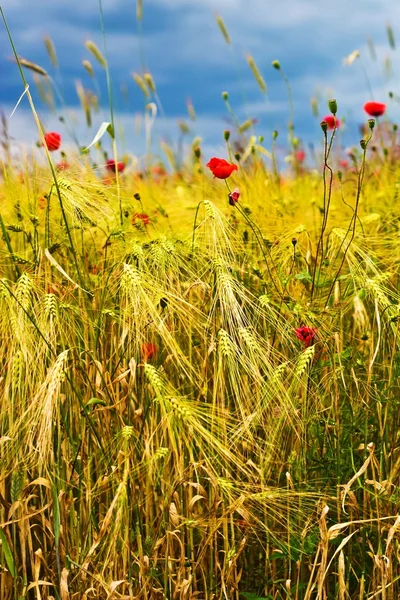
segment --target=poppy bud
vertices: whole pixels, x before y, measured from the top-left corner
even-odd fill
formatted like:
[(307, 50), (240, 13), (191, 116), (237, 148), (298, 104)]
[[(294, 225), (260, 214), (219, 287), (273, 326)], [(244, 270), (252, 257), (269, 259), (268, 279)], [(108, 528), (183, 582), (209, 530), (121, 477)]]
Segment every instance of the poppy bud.
[(375, 125), (375, 120), (373, 119), (368, 119), (368, 123), (370, 131), (371, 130), (373, 130)]
[(239, 162), (241, 157), (240, 153), (235, 153), (234, 158), (235, 156), (235, 159)]
[(363, 150), (365, 150), (367, 146), (366, 140), (362, 139), (361, 141), (360, 139), (360, 145)]
[(322, 121), (320, 124), (322, 130), (325, 134), (327, 131), (328, 125), (326, 121)]
[(292, 140), (293, 147), (296, 149), (298, 147), (299, 143), (299, 139), (296, 137), (295, 136)]
[(229, 97), (229, 96), (228, 92), (224, 91), (223, 93), (222, 91), (222, 97), (224, 101), (227, 101)]
[(337, 177), (338, 177), (340, 183), (342, 180), (342, 171), (338, 171), (337, 173)]
[(264, 136), (259, 136), (259, 140), (258, 140), (260, 144), (262, 144), (264, 140)]
[(280, 62), (277, 60), (272, 61), (272, 65), (276, 70), (280, 70), (281, 68)]
[(388, 93), (390, 99), (391, 98), (392, 99), (394, 95), (393, 92), (389, 91), (391, 92)]
[(398, 129), (398, 125), (397, 124), (393, 124), (393, 130), (395, 133)]
[(297, 240), (296, 238), (292, 238), (292, 243), (294, 247), (297, 245)]
[(336, 99), (331, 99), (330, 101), (329, 99), (328, 105), (329, 109), (333, 115), (336, 115), (338, 107), (337, 108), (337, 103)]
[(160, 307), (161, 309), (165, 309), (167, 307), (168, 303), (168, 299), (164, 297), (162, 297), (159, 302)]
[(274, 140), (276, 140), (278, 136), (278, 131), (276, 130), (274, 130), (272, 134), (273, 141)]
[(235, 188), (233, 191), (228, 194), (228, 197), (229, 203), (231, 206), (235, 206), (235, 204), (239, 199), (240, 195), (240, 191), (239, 188)]
[(247, 243), (249, 239), (249, 234), (247, 230), (246, 229), (243, 233), (243, 239), (244, 243)]
[(230, 132), (229, 130), (225, 130), (224, 133), (224, 137), (225, 141), (229, 141), (230, 137)]
[(134, 195), (134, 199), (138, 200), (139, 202), (141, 198), (139, 193), (135, 193)]
[(199, 147), (195, 147), (197, 148), (194, 148), (194, 154), (197, 159), (199, 159), (201, 155), (201, 149)]

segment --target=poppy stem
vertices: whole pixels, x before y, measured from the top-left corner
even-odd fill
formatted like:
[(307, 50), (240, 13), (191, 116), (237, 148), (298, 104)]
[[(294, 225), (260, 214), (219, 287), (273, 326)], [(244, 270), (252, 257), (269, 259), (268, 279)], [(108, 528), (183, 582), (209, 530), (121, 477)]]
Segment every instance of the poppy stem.
[[(312, 300), (315, 288), (319, 254), (321, 253), (321, 259), (319, 269), (317, 285), (318, 284), (320, 273), (322, 267), (324, 255), (324, 234), (327, 226), (329, 210), (332, 192), (333, 173), (328, 161), (331, 151), (335, 134), (337, 130), (336, 121), (336, 116), (335, 118), (334, 127), (331, 138), (328, 145), (328, 140), (326, 130), (324, 133), (324, 155), (323, 178), (323, 220), (317, 246), (313, 275), (311, 291), (310, 295)], [(327, 187), (326, 171), (329, 171), (329, 184)]]
[(366, 155), (368, 144), (372, 137), (372, 131), (365, 141), (365, 145), (363, 149), (363, 156), (361, 166), (358, 175), (358, 180), (356, 196), (355, 208), (346, 233), (341, 245), (341, 247), (351, 230), (351, 237), (345, 249), (341, 263), (332, 283), (327, 296), (326, 306), (328, 306), (329, 300), (342, 269), (349, 249), (354, 239), (356, 230), (356, 226), (358, 215), (358, 210), (365, 170), (366, 159)]

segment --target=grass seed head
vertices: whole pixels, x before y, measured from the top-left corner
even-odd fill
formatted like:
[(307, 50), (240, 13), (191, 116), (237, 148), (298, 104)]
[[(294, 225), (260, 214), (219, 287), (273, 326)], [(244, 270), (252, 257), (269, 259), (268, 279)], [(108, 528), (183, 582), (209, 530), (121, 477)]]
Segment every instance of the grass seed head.
[(92, 40), (89, 40), (84, 43), (86, 47), (93, 56), (103, 68), (107, 68), (107, 61), (98, 47)]

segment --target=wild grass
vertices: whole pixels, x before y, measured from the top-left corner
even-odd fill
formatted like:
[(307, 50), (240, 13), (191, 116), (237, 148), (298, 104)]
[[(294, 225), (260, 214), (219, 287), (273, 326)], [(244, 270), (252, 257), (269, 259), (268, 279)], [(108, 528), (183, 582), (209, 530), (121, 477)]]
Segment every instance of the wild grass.
[[(0, 345), (0, 596), (3, 600), (22, 598), (240, 599), (396, 599), (399, 594), (399, 411), (400, 391), (398, 237), (396, 132), (391, 146), (370, 151), (368, 140), (353, 156), (353, 165), (338, 173), (339, 156), (327, 132), (321, 171), (312, 171), (294, 163), (293, 173), (279, 173), (276, 160), (266, 164), (263, 149), (250, 136), (241, 155), (226, 136), (228, 155), (240, 164), (229, 183), (240, 187), (240, 200), (231, 207), (223, 181), (211, 179), (196, 143), (184, 166), (164, 172), (145, 169), (141, 177), (131, 169), (102, 181), (93, 167), (93, 153), (102, 154), (101, 141), (89, 152), (69, 156), (70, 169), (60, 172), (27, 154), (18, 166), (10, 158), (10, 139), (3, 135), (5, 154), (1, 164)], [(303, 326), (316, 328), (315, 344), (304, 347), (294, 330)], [(368, 133), (386, 143), (383, 124)]]

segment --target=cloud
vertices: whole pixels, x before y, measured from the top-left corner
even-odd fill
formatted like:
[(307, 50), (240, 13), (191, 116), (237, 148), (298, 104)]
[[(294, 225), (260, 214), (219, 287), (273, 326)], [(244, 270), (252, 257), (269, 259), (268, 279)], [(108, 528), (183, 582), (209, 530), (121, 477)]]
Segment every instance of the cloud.
[[(395, 73), (399, 66), (397, 53), (390, 52), (385, 33), (386, 24), (400, 19), (400, 6), (396, 0), (382, 0), (377, 11), (376, 0), (353, 0), (350, 8), (348, 0), (280, 0), (279, 5), (269, 0), (144, 0), (144, 35), (142, 40), (146, 65), (152, 72), (168, 119), (173, 123), (179, 118), (185, 117), (185, 100), (190, 95), (199, 115), (216, 129), (209, 134), (215, 140), (226, 125), (221, 118), (226, 112), (221, 96), (223, 90), (229, 90), (231, 103), (240, 120), (253, 115), (261, 120), (256, 129), (265, 135), (277, 128), (283, 131), (288, 121), (287, 89), (281, 75), (271, 67), (271, 60), (278, 58), (290, 80), (295, 106), (296, 133), (305, 139), (319, 135), (318, 122), (311, 114), (310, 99), (319, 88), (321, 96), (321, 117), (329, 94), (336, 94), (341, 112), (354, 121), (354, 132), (362, 116), (361, 106), (370, 96), (363, 67), (367, 71), (376, 99), (385, 100), (392, 84), (384, 80), (382, 62), (390, 53)], [(2, 5), (9, 22), (19, 53), (51, 70), (43, 43), (43, 35), (50, 34), (55, 43), (62, 70), (62, 87), (67, 105), (73, 108), (78, 104), (74, 81), (81, 78), (85, 86), (94, 87), (82, 68), (81, 60), (90, 56), (84, 46), (86, 39), (92, 39), (102, 48), (98, 0), (86, 0), (79, 4), (70, 0), (35, 0), (35, 10), (26, 11), (26, 0), (3, 0)], [(115, 101), (118, 112), (143, 110), (144, 99), (131, 78), (131, 73), (142, 71), (141, 44), (135, 21), (135, 2), (123, 0), (106, 0), (104, 6), (109, 62), (116, 91)], [(0, 58), (4, 84), (2, 92), (3, 102), (10, 105), (18, 100), (22, 87), (16, 67), (6, 60), (10, 53), (6, 48)], [(264, 100), (243, 56), (248, 52), (252, 53), (267, 82), (269, 103)], [(227, 46), (215, 21), (216, 10), (223, 16), (233, 42), (232, 47)], [(100, 66), (95, 65), (101, 94), (100, 100), (107, 115), (107, 95), (105, 75)], [(361, 51), (361, 60), (348, 67), (343, 66), (343, 58), (357, 48)], [(368, 36), (374, 37), (379, 61), (371, 61), (366, 43)], [(121, 83), (127, 83), (129, 98), (126, 106), (120, 101), (118, 91)], [(389, 115), (397, 115), (396, 107), (391, 105)]]

